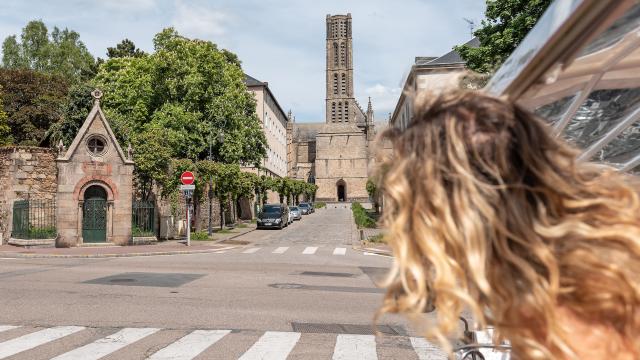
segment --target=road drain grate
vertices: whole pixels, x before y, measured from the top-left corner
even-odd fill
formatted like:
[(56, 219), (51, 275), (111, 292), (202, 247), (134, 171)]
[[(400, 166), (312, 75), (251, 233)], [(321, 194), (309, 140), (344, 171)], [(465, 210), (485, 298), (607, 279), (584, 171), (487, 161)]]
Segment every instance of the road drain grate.
[[(292, 322), (291, 324), (293, 332), (306, 333), (344, 334), (371, 335), (375, 335), (375, 331), (373, 325), (338, 324), (307, 323)], [(395, 336), (396, 335), (403, 335), (388, 325), (379, 325), (376, 330), (383, 334)]]
[(300, 275), (315, 276), (337, 277), (353, 277), (357, 275), (350, 273), (346, 273), (326, 272), (305, 271), (300, 273)]

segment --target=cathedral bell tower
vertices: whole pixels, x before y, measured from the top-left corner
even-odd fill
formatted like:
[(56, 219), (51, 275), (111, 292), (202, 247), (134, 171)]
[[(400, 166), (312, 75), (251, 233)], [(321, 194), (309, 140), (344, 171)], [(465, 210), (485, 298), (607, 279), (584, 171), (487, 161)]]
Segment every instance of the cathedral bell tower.
[(352, 24), (351, 14), (345, 15), (327, 15), (326, 20), (326, 124), (354, 123), (360, 120), (357, 113), (362, 112), (357, 105), (354, 98), (353, 79)]

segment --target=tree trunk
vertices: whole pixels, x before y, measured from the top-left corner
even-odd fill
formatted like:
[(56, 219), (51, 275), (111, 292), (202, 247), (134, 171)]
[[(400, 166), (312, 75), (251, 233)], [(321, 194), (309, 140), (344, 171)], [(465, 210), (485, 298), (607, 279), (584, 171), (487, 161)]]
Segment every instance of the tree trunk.
[(225, 225), (224, 207), (223, 203), (221, 199), (219, 199), (220, 215), (220, 230), (223, 230)]

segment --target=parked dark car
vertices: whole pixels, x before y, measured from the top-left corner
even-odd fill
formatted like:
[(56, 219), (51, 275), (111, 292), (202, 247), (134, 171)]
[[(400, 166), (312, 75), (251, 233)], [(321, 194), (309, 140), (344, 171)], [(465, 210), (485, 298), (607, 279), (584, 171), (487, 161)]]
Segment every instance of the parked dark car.
[(309, 215), (311, 212), (311, 208), (309, 204), (307, 203), (301, 203), (297, 206), (300, 208), (302, 216), (303, 215)]
[(276, 228), (281, 229), (284, 227), (288, 226), (289, 217), (288, 212), (288, 208), (286, 205), (278, 204), (265, 204), (257, 219), (257, 229), (270, 228)]
[(295, 206), (290, 206), (292, 207), (289, 207), (290, 214), (291, 214), (294, 220), (301, 220), (302, 216), (301, 210), (299, 207)]

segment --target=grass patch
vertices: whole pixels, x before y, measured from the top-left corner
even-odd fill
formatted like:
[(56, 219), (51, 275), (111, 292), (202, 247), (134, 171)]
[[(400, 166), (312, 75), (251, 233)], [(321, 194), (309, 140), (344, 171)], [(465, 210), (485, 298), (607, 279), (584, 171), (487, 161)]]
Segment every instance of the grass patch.
[(224, 229), (216, 231), (216, 233), (222, 234), (226, 234), (233, 233), (231, 230), (227, 229)]
[(253, 219), (250, 221), (252, 224), (256, 224), (257, 223), (257, 219)]
[(199, 231), (195, 232), (191, 232), (191, 240), (198, 241), (209, 241), (213, 240), (213, 237), (209, 238), (208, 232), (206, 231)]
[(324, 202), (315, 202), (313, 205), (315, 209), (320, 209), (326, 207), (326, 203)]
[(246, 228), (249, 226), (244, 223), (238, 223), (236, 226), (236, 228)]
[(376, 228), (376, 220), (372, 217), (370, 215), (362, 206), (359, 202), (353, 202), (351, 208), (353, 213), (354, 219), (358, 228)]

